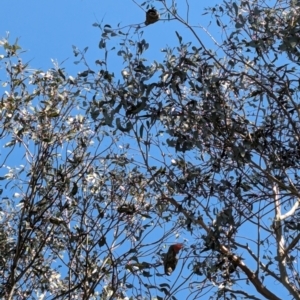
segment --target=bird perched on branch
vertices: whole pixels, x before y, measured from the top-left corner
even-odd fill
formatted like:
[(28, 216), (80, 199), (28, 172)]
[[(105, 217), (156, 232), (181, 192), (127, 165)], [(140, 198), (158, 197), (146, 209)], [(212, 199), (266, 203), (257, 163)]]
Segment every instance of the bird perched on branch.
[(153, 24), (154, 23), (158, 21), (160, 17), (159, 13), (153, 8), (151, 9), (149, 9), (146, 13), (146, 18), (145, 25)]
[(166, 275), (171, 275), (171, 273), (175, 270), (178, 260), (177, 255), (182, 248), (183, 248), (183, 244), (175, 244), (170, 246), (168, 251), (164, 259), (164, 270)]

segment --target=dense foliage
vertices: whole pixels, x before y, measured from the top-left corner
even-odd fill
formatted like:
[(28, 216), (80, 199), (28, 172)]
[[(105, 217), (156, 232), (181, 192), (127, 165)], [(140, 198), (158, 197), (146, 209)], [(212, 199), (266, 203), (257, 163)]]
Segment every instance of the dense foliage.
[[(128, 26), (126, 30), (114, 29), (109, 25), (94, 24), (103, 33), (99, 45), (103, 55), (92, 67), (85, 58), (86, 53), (74, 47), (74, 53), (83, 70), (76, 75), (70, 75), (59, 64), (47, 71), (33, 70), (21, 60), (22, 53), (19, 44), (2, 39), (1, 71), (0, 134), (4, 147), (1, 151), (0, 258), (0, 299), (194, 299), (280, 299), (285, 296), (291, 299), (300, 299), (300, 281), (298, 265), (300, 231), (299, 222), (300, 189), (298, 172), (300, 153), (300, 89), (299, 69), (300, 1), (227, 1), (205, 11), (222, 34), (214, 37), (204, 28), (188, 21), (191, 10), (185, 17), (177, 10), (175, 1), (162, 0), (145, 3), (140, 7), (146, 11), (155, 6), (164, 22), (172, 21), (188, 29), (194, 40), (188, 41), (176, 31), (178, 46), (164, 48), (165, 59), (160, 62), (147, 60), (149, 43), (143, 38), (144, 24)], [(184, 242), (176, 269), (169, 278), (163, 273), (163, 258), (170, 245)], [(106, 66), (111, 54), (109, 46), (111, 39), (119, 42), (116, 55), (123, 59), (120, 79)], [(211, 47), (207, 45), (200, 36), (204, 32), (211, 37)], [(273, 286), (280, 286), (282, 296), (275, 292)]]

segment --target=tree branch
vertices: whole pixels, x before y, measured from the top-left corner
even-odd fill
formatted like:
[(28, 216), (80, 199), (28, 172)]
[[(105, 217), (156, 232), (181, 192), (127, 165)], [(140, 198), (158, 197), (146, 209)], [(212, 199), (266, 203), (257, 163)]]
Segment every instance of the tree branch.
[[(238, 256), (233, 254), (223, 245), (219, 245), (219, 251), (233, 261), (246, 275), (249, 280), (260, 294), (264, 296), (265, 298), (273, 300), (282, 300), (279, 298), (263, 285), (259, 279), (254, 272), (252, 272)], [(161, 199), (166, 200), (173, 205), (178, 209), (178, 211), (182, 212), (186, 218), (192, 220), (196, 224), (200, 225), (208, 234), (211, 230), (204, 222), (202, 218), (195, 219), (194, 217), (190, 215), (188, 211), (186, 210), (173, 198), (163, 195)], [(300, 299), (297, 296), (296, 299)]]
[(295, 287), (289, 282), (288, 275), (286, 269), (286, 262), (285, 258), (287, 253), (285, 248), (284, 245), (284, 240), (281, 223), (281, 213), (279, 195), (279, 190), (277, 184), (274, 183), (273, 188), (274, 195), (275, 213), (275, 217), (273, 225), (277, 246), (278, 264), (281, 280), (281, 282), (294, 297), (296, 299), (300, 299), (299, 294)]

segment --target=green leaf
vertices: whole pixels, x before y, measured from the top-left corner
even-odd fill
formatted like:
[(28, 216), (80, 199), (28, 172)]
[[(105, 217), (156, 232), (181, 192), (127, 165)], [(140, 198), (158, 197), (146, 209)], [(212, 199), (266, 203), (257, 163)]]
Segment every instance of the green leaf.
[(123, 127), (121, 124), (120, 118), (117, 118), (116, 121), (117, 128), (123, 132), (129, 132), (133, 127), (131, 122), (130, 121), (126, 123), (126, 127)]
[(99, 48), (102, 49), (106, 47), (106, 44), (105, 39), (102, 38), (99, 43)]
[(182, 40), (182, 38), (176, 30), (175, 32), (176, 34), (180, 44), (181, 44)]
[(139, 131), (140, 135), (140, 138), (143, 138), (143, 134), (144, 126), (143, 123), (140, 127), (140, 133)]
[(105, 25), (103, 30), (104, 30), (105, 33), (109, 33), (113, 32), (113, 30), (110, 25)]
[(237, 17), (238, 13), (238, 7), (236, 3), (234, 2), (233, 1), (232, 5), (235, 11), (235, 14)]

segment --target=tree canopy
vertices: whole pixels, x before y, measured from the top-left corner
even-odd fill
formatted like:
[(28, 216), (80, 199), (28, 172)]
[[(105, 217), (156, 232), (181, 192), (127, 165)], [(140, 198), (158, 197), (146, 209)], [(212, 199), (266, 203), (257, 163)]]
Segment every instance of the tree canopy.
[[(75, 75), (56, 63), (51, 70), (32, 69), (30, 63), (22, 62), (22, 46), (6, 37), (1, 40), (1, 68), (0, 135), (3, 146), (0, 158), (0, 299), (281, 299), (285, 297), (300, 299), (300, 279), (298, 265), (300, 230), (300, 190), (298, 169), (300, 165), (300, 80), (299, 76), (300, 54), (300, 1), (225, 1), (201, 12), (210, 16), (214, 34), (209, 29), (189, 21), (194, 12), (186, 1), (186, 14), (178, 10), (176, 1), (158, 0), (137, 4), (145, 16), (146, 23), (118, 27), (113, 24), (93, 24), (101, 33), (99, 44), (101, 57), (91, 64), (86, 58), (87, 48), (81, 50), (74, 46), (73, 51), (81, 71)], [(149, 44), (143, 33), (157, 22), (175, 22), (190, 33), (191, 41), (176, 30), (177, 44), (163, 48), (164, 60), (149, 60)], [(164, 267), (167, 251), (177, 263), (173, 274), (165, 274)], [(109, 68), (109, 59), (122, 59), (118, 75)], [(209, 43), (204, 41), (203, 34), (210, 38)], [(173, 255), (170, 246), (177, 248)]]

